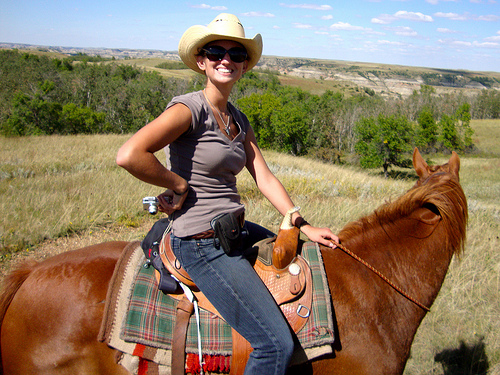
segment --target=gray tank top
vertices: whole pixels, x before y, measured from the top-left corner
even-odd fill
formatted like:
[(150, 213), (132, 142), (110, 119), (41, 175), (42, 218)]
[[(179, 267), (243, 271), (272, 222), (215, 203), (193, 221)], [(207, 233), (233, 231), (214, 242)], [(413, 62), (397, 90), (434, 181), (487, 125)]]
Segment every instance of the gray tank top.
[(167, 168), (186, 179), (190, 186), (189, 192), (183, 207), (172, 215), (173, 219), (173, 234), (178, 237), (190, 236), (211, 229), (210, 223), (211, 219), (221, 213), (232, 212), (238, 215), (244, 212), (244, 206), (240, 201), (240, 197), (236, 185), (236, 175), (242, 170), (246, 163), (246, 156), (243, 143), (250, 125), (245, 115), (228, 102), (228, 108), (240, 132), (232, 141), (222, 134), (212, 111), (204, 96), (202, 91), (196, 92), (174, 97), (166, 108), (181, 103), (190, 109), (192, 116), (191, 126), (189, 130), (165, 148), (167, 160)]

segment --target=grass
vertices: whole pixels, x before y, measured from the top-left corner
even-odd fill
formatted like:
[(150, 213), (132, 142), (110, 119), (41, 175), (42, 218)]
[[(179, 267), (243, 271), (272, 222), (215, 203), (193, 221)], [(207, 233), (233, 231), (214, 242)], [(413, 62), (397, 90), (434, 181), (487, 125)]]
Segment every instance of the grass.
[[(0, 241), (2, 274), (8, 269), (12, 259), (45, 251), (45, 244), (58, 240), (70, 242), (69, 247), (79, 247), (83, 238), (92, 243), (102, 242), (102, 232), (113, 232), (113, 239), (130, 240), (144, 235), (149, 225), (156, 219), (142, 211), (141, 199), (145, 196), (158, 194), (162, 189), (139, 182), (114, 164), (117, 149), (128, 139), (127, 135), (87, 136), (0, 138)], [(468, 199), (470, 216), (466, 249), (462, 257), (453, 261), (438, 298), (417, 333), (404, 375), (437, 374), (477, 374), (481, 373), (500, 374), (500, 298), (500, 254), (499, 250), (500, 208), (498, 201), (500, 194), (500, 121), (496, 120), (472, 121), (479, 152), (461, 157), (461, 182)], [(307, 220), (319, 226), (328, 226), (337, 233), (346, 223), (371, 212), (386, 200), (397, 197), (413, 185), (416, 175), (410, 172), (402, 179), (383, 179), (378, 171), (364, 171), (353, 167), (329, 165), (312, 160), (271, 152), (264, 153), (271, 169), (282, 181)], [(238, 187), (247, 207), (248, 219), (277, 230), (282, 218), (261, 195), (247, 172), (241, 172)], [(443, 163), (449, 156), (432, 156), (433, 163)], [(450, 363), (454, 358), (461, 360), (459, 364)], [(66, 245), (59, 245), (59, 251), (66, 249)]]
[(8, 258), (12, 252), (32, 248), (45, 239), (68, 235), (101, 225), (119, 222), (131, 223), (138, 214), (134, 208), (139, 207), (141, 190), (145, 192), (146, 187), (130, 178), (114, 164), (114, 160), (119, 144), (124, 143), (125, 136), (103, 136), (0, 138), (0, 186), (2, 219), (0, 223), (0, 241), (1, 255)]

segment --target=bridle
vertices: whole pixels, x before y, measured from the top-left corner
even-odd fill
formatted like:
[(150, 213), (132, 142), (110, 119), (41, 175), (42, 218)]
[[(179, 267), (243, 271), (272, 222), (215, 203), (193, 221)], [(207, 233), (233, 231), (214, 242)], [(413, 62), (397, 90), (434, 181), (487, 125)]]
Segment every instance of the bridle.
[(406, 298), (428, 312), (430, 311), (430, 308), (420, 302), (414, 298), (397, 286), (379, 271), (372, 266), (364, 260), (345, 247), (343, 245), (332, 240), (330, 240), (333, 244), (352, 257), (364, 265), (376, 274), (394, 289)]

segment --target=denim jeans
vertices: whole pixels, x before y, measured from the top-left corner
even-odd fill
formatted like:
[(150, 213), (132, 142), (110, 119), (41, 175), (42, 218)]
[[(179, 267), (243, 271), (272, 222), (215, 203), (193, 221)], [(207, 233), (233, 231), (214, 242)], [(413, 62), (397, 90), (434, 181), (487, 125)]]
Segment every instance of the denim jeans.
[[(245, 374), (275, 375), (285, 374), (294, 349), (294, 342), (290, 327), (274, 299), (256, 273), (248, 260), (244, 257), (243, 250), (234, 252), (228, 256), (213, 238), (205, 239), (183, 239), (171, 235), (171, 242), (173, 251), (183, 267), (229, 325), (249, 341), (253, 349), (245, 369)], [(246, 239), (247, 244), (252, 244), (262, 239), (272, 236), (272, 232), (253, 223), (246, 222), (245, 227), (249, 233)]]

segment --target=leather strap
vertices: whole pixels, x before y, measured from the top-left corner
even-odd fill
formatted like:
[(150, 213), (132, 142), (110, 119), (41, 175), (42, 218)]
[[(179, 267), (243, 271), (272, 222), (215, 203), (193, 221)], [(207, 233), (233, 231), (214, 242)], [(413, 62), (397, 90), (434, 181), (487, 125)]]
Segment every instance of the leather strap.
[(233, 349), (232, 353), (230, 371), (230, 375), (243, 375), (246, 365), (250, 355), (253, 350), (248, 341), (236, 331), (237, 330), (232, 329), (232, 333)]
[(171, 375), (185, 375), (185, 349), (187, 329), (190, 317), (194, 310), (193, 304), (184, 296), (178, 303), (177, 307), (176, 320), (174, 329), (171, 364)]

